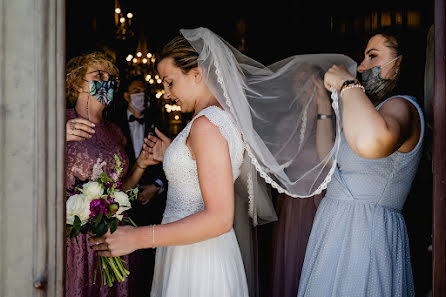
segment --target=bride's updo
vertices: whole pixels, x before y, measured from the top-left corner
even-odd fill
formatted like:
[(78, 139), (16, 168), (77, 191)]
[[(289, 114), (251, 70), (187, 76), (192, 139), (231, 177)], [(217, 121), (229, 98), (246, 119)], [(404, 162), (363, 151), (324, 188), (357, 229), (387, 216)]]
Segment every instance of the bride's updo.
[(174, 64), (177, 67), (181, 69), (184, 73), (188, 73), (192, 69), (198, 67), (198, 63), (197, 60), (199, 55), (195, 49), (191, 45), (183, 36), (177, 36), (164, 46), (160, 54), (159, 53), (158, 63), (167, 58), (173, 58)]

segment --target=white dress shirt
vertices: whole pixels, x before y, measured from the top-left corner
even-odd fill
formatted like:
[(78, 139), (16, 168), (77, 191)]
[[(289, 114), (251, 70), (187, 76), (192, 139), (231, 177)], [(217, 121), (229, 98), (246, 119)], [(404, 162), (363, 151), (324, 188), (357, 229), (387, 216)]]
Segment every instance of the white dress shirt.
[[(132, 139), (135, 156), (137, 159), (142, 149), (142, 144), (143, 146), (144, 141), (145, 123), (141, 124), (137, 121), (132, 121), (134, 122), (128, 122), (130, 131), (131, 139)], [(133, 115), (132, 114), (127, 108), (127, 118), (129, 121), (130, 115)]]
[[(145, 123), (141, 124), (137, 121), (132, 121), (134, 122), (128, 122), (132, 141), (135, 155), (135, 158), (139, 158), (138, 157), (142, 149), (142, 146), (144, 142), (145, 132)], [(159, 187), (158, 193), (162, 193), (164, 189), (164, 186), (162, 180), (158, 179), (154, 182), (159, 185), (160, 189)], [(129, 120), (130, 116), (131, 115), (132, 115), (131, 111), (127, 109), (127, 120)]]

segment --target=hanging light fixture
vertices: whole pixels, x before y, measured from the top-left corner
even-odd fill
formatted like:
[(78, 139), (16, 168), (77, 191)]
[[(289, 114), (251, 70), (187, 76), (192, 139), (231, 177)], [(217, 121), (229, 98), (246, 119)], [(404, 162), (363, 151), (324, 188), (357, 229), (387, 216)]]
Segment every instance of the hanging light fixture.
[(132, 21), (133, 15), (131, 12), (127, 12), (126, 16), (121, 8), (118, 0), (115, 0), (115, 32), (117, 39), (124, 40), (128, 39), (134, 36), (134, 33), (132, 27)]

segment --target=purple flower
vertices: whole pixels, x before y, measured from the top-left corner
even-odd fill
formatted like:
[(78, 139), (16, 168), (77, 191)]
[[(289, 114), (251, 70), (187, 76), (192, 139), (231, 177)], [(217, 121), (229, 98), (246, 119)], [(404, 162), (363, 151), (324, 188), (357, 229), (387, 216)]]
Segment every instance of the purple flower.
[(107, 189), (112, 187), (113, 185), (113, 181), (109, 181), (104, 184)]
[(109, 177), (115, 181), (119, 178), (117, 177), (119, 177), (117, 172), (115, 171), (117, 170), (113, 170), (111, 176)]
[(104, 199), (95, 199), (90, 202), (90, 218), (92, 218), (98, 216), (99, 214), (106, 215), (108, 214), (109, 210), (109, 203)]

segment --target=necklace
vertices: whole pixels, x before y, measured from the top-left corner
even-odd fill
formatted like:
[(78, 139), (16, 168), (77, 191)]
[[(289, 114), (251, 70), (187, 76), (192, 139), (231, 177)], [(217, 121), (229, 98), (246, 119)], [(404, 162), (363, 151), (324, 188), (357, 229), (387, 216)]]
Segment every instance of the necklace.
[[(99, 131), (97, 130), (101, 129), (102, 124), (104, 128), (108, 131), (110, 131), (109, 127), (104, 121), (103, 123), (99, 123), (99, 124), (95, 129), (97, 133), (90, 134), (91, 136), (92, 137), (83, 141), (90, 141), (94, 142), (95, 146), (96, 146), (104, 150), (109, 150), (110, 146), (104, 141), (103, 137), (101, 137), (97, 134), (103, 134)], [(88, 93), (88, 99), (86, 105), (86, 112), (88, 121), (90, 121), (89, 114), (89, 107), (88, 109), (90, 99), (90, 95)], [(76, 117), (82, 117), (78, 112), (75, 105), (74, 110), (76, 114)]]
[(88, 98), (86, 106), (87, 118), (90, 122), (89, 116), (89, 112), (88, 108), (90, 99), (90, 95), (88, 93)]

